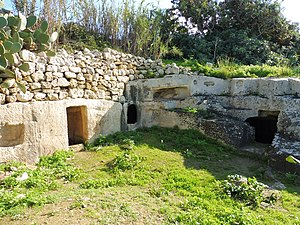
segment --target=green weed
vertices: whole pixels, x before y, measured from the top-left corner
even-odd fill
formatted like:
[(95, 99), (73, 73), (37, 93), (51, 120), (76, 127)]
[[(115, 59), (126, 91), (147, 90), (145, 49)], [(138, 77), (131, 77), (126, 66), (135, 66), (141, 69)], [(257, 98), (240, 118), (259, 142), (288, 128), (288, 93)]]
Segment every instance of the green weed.
[(12, 161), (8, 161), (10, 162), (2, 163), (0, 165), (0, 171), (5, 172), (13, 171), (16, 170), (21, 167), (25, 167), (25, 164), (21, 162)]
[(184, 108), (185, 113), (186, 112), (193, 113), (197, 113), (198, 111), (198, 109), (197, 108), (188, 107)]
[(247, 178), (237, 174), (235, 175), (229, 175), (226, 180), (222, 181), (221, 184), (221, 189), (229, 196), (235, 199), (237, 199), (243, 201), (248, 205), (254, 206), (255, 207), (259, 206), (262, 202), (272, 203), (278, 199), (278, 197), (274, 195), (268, 196), (264, 196), (264, 192), (268, 187), (262, 183), (258, 182), (255, 177), (251, 178)]
[(0, 215), (4, 215), (18, 208), (30, 207), (35, 206), (40, 206), (53, 201), (44, 194), (51, 190), (56, 190), (60, 187), (59, 180), (70, 181), (76, 180), (80, 176), (80, 171), (68, 162), (67, 162), (75, 153), (68, 151), (57, 151), (51, 156), (46, 156), (42, 157), (37, 165), (36, 169), (29, 169), (24, 164), (20, 163), (11, 162), (5, 165), (3, 163), (2, 167), (4, 171), (9, 171), (11, 174), (0, 181)]
[(110, 167), (115, 171), (120, 171), (131, 170), (135, 168), (141, 161), (142, 163), (143, 158), (139, 156), (134, 153), (129, 151), (130, 152), (124, 152), (117, 156), (111, 163)]

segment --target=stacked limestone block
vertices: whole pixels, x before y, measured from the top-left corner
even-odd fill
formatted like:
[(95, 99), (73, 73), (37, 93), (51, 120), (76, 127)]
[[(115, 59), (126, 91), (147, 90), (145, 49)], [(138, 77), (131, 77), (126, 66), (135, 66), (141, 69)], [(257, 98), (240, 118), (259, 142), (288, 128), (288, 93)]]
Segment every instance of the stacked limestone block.
[(25, 94), (20, 91), (16, 84), (8, 89), (0, 88), (0, 104), (19, 102), (44, 101), (53, 101), (57, 100), (82, 98), (89, 99), (102, 99), (116, 101), (122, 100), (125, 86), (130, 80), (141, 79), (151, 76), (156, 77), (172, 74), (189, 73), (186, 69), (178, 67), (175, 64), (164, 66), (160, 59), (156, 61), (118, 52), (108, 48), (102, 52), (85, 49), (83, 52), (79, 51), (69, 55), (65, 50), (59, 50), (55, 57), (47, 57), (45, 53), (36, 54), (27, 50), (22, 50), (19, 55), (14, 55), (18, 63), (28, 62), (30, 68), (28, 72), (24, 72), (13, 68), (19, 81), (24, 84), (27, 90)]

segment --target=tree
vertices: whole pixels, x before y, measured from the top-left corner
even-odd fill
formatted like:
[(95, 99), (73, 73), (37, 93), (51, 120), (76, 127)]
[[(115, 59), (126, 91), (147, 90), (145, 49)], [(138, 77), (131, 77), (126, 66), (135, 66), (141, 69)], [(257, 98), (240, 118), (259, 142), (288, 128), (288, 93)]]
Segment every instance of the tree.
[[(297, 55), (299, 51), (296, 46), (299, 46), (299, 32), (297, 24), (289, 22), (283, 15), (281, 6), (279, 1), (275, 0), (226, 0), (222, 1), (212, 0), (172, 0), (173, 6), (173, 14), (185, 18), (185, 25), (194, 26), (196, 30), (195, 34), (191, 35), (190, 33), (186, 32), (187, 37), (198, 36), (199, 45), (212, 46), (207, 51), (207, 57), (215, 61), (217, 57), (224, 56), (234, 57), (236, 60), (246, 64), (255, 63), (266, 63), (271, 58), (270, 54), (274, 52), (279, 55), (286, 56), (286, 48), (293, 53), (289, 55)], [(251, 57), (245, 57), (248, 53)], [(203, 51), (198, 54), (203, 54)], [(178, 45), (178, 43), (173, 44)]]
[(175, 16), (176, 14), (177, 18), (181, 17), (184, 17), (186, 26), (192, 25), (196, 28), (199, 33), (203, 35), (207, 33), (207, 31), (212, 31), (214, 28), (217, 20), (218, 4), (216, 0), (172, 0), (171, 2), (173, 5), (172, 9)]

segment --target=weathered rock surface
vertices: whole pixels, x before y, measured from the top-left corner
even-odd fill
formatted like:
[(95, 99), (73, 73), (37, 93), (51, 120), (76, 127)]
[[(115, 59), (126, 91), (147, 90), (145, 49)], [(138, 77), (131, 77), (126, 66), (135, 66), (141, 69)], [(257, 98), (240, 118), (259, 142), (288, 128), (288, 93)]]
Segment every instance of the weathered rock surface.
[[(121, 117), (122, 107), (120, 103), (110, 101), (100, 100), (74, 99), (76, 100), (67, 100), (51, 102), (52, 101), (44, 101), (28, 103), (20, 103), (8, 104), (0, 106), (0, 162), (5, 162), (11, 160), (16, 160), (26, 162), (31, 164), (37, 162), (38, 157), (50, 154), (59, 149), (68, 149), (70, 138), (72, 138), (72, 132), (68, 126), (68, 120), (71, 120), (77, 130), (84, 129), (83, 135), (85, 141), (94, 141), (100, 134), (110, 134), (121, 130)], [(79, 115), (72, 117), (71, 113), (67, 113), (69, 107), (74, 108), (87, 115), (83, 118)], [(53, 100), (58, 100), (58, 94), (52, 94), (47, 96)], [(43, 99), (46, 95), (42, 93), (37, 93), (36, 98)]]
[[(214, 138), (222, 140), (226, 143), (236, 146), (242, 146), (251, 142), (255, 132), (255, 139), (265, 139), (270, 146), (272, 141), (269, 142), (265, 136), (274, 140), (272, 145), (275, 150), (275, 155), (282, 154), (290, 154), (296, 157), (300, 157), (300, 104), (299, 93), (300, 79), (272, 79), (268, 78), (260, 79), (239, 79), (225, 80), (203, 76), (175, 75), (157, 79), (139, 80), (131, 81), (125, 88), (127, 101), (138, 104), (141, 109), (141, 115), (140, 126), (152, 126), (154, 125), (171, 127), (176, 125), (182, 128), (194, 128), (202, 130), (205, 133)], [(194, 116), (183, 119), (173, 112), (168, 111), (172, 109), (183, 109), (190, 107), (205, 113), (215, 113), (219, 115), (217, 118), (202, 120), (196, 124)], [(254, 121), (251, 128), (249, 121)], [(247, 119), (248, 123), (244, 123)]]

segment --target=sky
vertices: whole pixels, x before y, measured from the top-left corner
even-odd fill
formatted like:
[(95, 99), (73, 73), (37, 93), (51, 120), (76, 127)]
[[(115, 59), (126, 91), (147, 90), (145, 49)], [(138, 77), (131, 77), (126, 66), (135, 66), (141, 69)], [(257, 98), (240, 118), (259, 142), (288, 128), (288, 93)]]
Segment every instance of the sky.
[[(291, 21), (300, 23), (300, 12), (299, 14), (300, 6), (300, 0), (283, 0), (283, 1), (282, 5), (284, 9), (283, 13), (287, 19)], [(166, 8), (171, 7), (171, 1), (169, 0), (145, 0), (148, 2), (158, 3), (161, 8)], [(11, 0), (4, 0), (6, 10), (7, 9), (11, 9)]]

